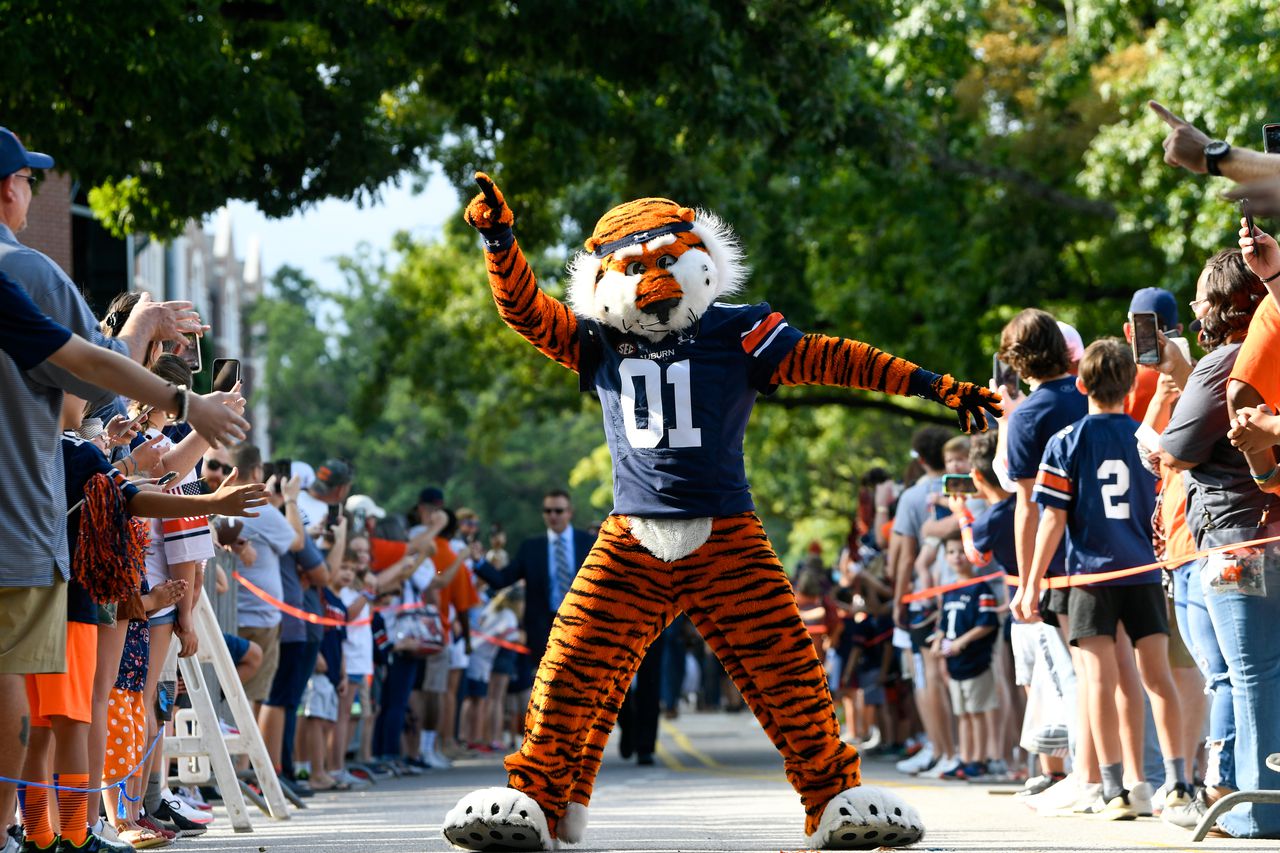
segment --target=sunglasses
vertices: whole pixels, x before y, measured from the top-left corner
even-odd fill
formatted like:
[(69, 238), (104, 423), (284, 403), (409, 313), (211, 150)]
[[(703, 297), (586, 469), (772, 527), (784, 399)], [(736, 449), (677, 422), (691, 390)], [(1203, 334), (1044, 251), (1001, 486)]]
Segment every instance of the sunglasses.
[(215, 459), (209, 459), (204, 462), (205, 469), (214, 472), (223, 472), (230, 474), (234, 467), (233, 465), (222, 463)]
[(562, 514), (568, 512), (568, 508), (554, 507), (544, 507), (541, 511), (545, 514)]

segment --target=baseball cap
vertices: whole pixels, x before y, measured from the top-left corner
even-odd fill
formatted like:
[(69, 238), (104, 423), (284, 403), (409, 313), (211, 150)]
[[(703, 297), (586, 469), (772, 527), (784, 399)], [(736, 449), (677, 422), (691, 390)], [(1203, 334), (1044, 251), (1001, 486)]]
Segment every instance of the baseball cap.
[(1084, 351), (1084, 347), (1082, 338), (1080, 334), (1073, 326), (1062, 321), (1057, 321), (1057, 324), (1065, 339), (1071, 362), (1078, 362), (1083, 359)]
[(351, 495), (345, 503), (346, 510), (353, 514), (358, 514), (383, 520), (387, 515), (386, 511), (377, 505), (375, 501), (368, 495)]
[(0, 176), (8, 176), (25, 167), (36, 169), (48, 169), (54, 167), (54, 161), (51, 156), (36, 152), (30, 152), (25, 148), (17, 135), (6, 128), (0, 127)]
[(310, 464), (301, 460), (292, 460), (290, 476), (296, 476), (300, 478), (300, 487), (304, 490), (308, 490), (315, 481), (315, 471)]
[(426, 504), (438, 506), (443, 506), (444, 500), (444, 494), (442, 490), (437, 487), (426, 487), (420, 491), (418, 503), (422, 504)]
[(322, 495), (331, 490), (350, 483), (352, 478), (352, 471), (350, 466), (342, 460), (330, 459), (321, 465), (315, 472), (315, 480), (312, 486), (312, 491)]
[(1136, 291), (1131, 300), (1129, 308), (1130, 313), (1152, 312), (1158, 315), (1162, 331), (1176, 329), (1178, 324), (1178, 312), (1177, 303), (1172, 293), (1166, 289), (1155, 287), (1146, 287)]

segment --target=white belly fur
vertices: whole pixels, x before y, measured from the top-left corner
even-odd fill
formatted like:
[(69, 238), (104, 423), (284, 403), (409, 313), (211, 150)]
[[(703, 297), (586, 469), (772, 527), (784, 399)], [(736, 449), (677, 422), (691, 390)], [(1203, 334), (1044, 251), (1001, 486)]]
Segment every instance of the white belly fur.
[(712, 518), (682, 519), (647, 519), (628, 516), (631, 532), (644, 548), (657, 558), (666, 562), (675, 562), (694, 552), (708, 540), (712, 531)]

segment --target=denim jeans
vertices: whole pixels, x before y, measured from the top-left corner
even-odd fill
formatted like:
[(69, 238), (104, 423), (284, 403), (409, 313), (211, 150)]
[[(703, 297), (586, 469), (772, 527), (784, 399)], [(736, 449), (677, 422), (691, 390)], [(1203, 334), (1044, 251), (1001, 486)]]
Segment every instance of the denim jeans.
[(1206, 692), (1210, 696), (1209, 725), (1204, 781), (1207, 785), (1236, 788), (1234, 752), (1235, 748), (1235, 720), (1229, 672), (1207, 609), (1200, 577), (1204, 559), (1173, 569), (1176, 619), (1184, 640), (1206, 681)]
[[(1211, 555), (1201, 570), (1202, 592), (1230, 677), (1236, 729), (1235, 768), (1237, 787), (1242, 790), (1280, 790), (1280, 774), (1265, 766), (1266, 756), (1280, 750), (1280, 643), (1275, 638), (1280, 619), (1280, 542), (1253, 549), (1258, 556), (1234, 568)], [(1280, 805), (1249, 804), (1240, 804), (1218, 821), (1225, 831), (1236, 837), (1261, 838), (1280, 837)], [(1201, 546), (1206, 548), (1280, 534), (1280, 523), (1261, 530), (1254, 528), (1204, 531)]]
[(422, 659), (409, 655), (392, 654), (383, 684), (382, 693), (382, 709), (376, 722), (374, 738), (371, 747), (373, 755), (384, 758), (394, 758), (402, 755), (402, 735), (406, 720), (410, 695), (417, 685)]

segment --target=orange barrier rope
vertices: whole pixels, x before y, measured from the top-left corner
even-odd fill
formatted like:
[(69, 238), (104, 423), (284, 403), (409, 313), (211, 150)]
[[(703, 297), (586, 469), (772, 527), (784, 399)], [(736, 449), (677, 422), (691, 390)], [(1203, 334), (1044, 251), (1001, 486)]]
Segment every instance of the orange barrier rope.
[[(372, 624), (372, 616), (349, 621), (322, 616), (302, 610), (278, 599), (254, 584), (237, 571), (233, 571), (232, 575), (239, 583), (260, 599), (284, 613), (309, 623), (331, 627), (354, 627)], [(499, 638), (483, 634), (474, 634), (471, 638), (484, 640), (500, 647), (528, 655), (529, 649), (524, 646)], [(412, 610), (422, 606), (415, 603), (372, 608), (373, 612), (385, 613)]]
[[(1046, 578), (1042, 582), (1044, 588), (1057, 589), (1089, 585), (1136, 575), (1159, 569), (1175, 568), (1217, 553), (1228, 553), (1280, 541), (1280, 536), (1273, 536), (1229, 544), (1199, 551), (1176, 558), (1159, 561), (1135, 567), (1098, 573), (1069, 575)], [(1009, 586), (1020, 586), (1020, 578), (1015, 575), (1006, 575), (1002, 572), (995, 572), (987, 575), (967, 579), (949, 584), (932, 587), (903, 596), (902, 603), (909, 603), (937, 596), (953, 590), (1004, 577)]]

